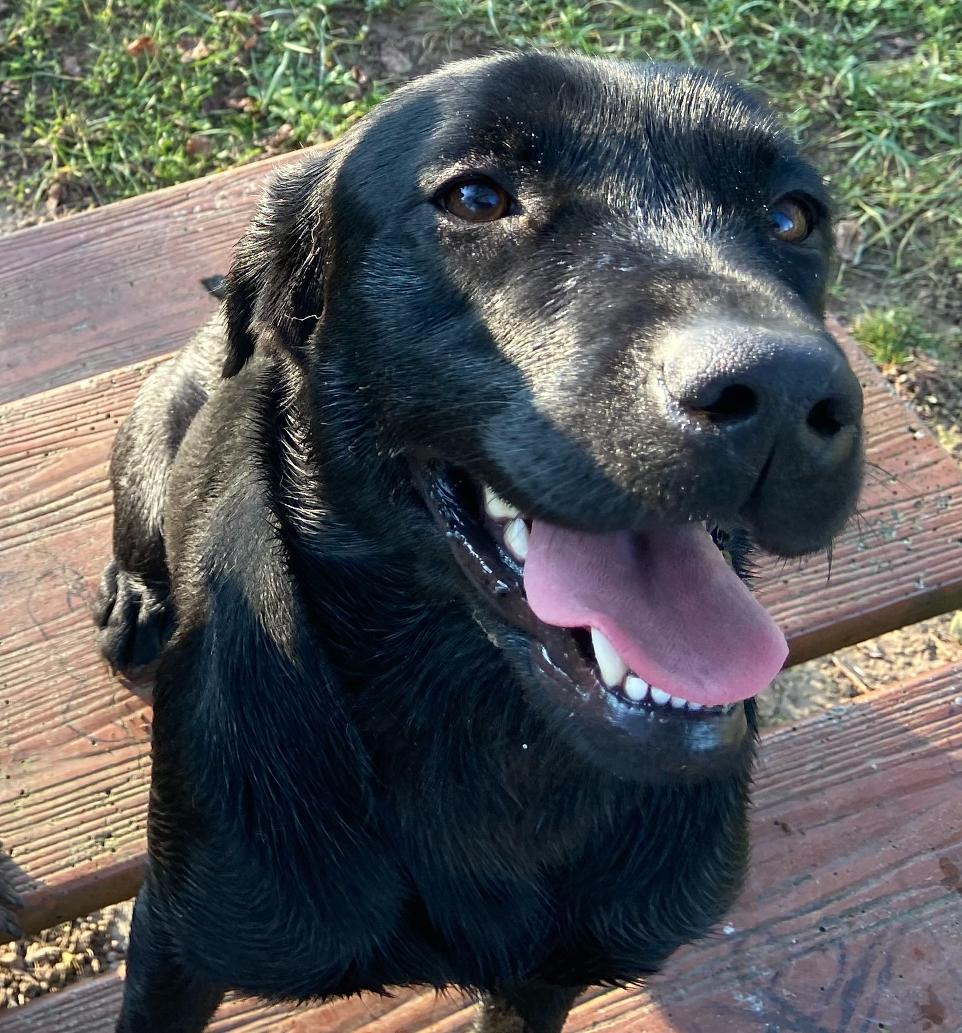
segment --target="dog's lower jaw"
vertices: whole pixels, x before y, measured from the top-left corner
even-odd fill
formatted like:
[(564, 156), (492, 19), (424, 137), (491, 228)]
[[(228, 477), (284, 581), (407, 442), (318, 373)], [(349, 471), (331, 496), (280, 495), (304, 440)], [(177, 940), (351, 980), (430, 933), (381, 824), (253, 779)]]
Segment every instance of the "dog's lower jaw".
[[(470, 485), (456, 486), (459, 475), (441, 466), (411, 461), (412, 477), (439, 530), (443, 531), (465, 582), (474, 585), (482, 597), (473, 616), (492, 644), (511, 658), (520, 682), (529, 685), (528, 699), (580, 753), (614, 775), (647, 784), (688, 782), (750, 769), (754, 739), (754, 708), (751, 700), (710, 708), (673, 697), (629, 674), (621, 686), (606, 684), (596, 658), (571, 629), (546, 624), (535, 616), (526, 597), (524, 576), (525, 522), (511, 506), (485, 490), (486, 512), (481, 522), (471, 514)], [(516, 536), (491, 535), (483, 524), (492, 517), (511, 521), (500, 532), (519, 525)], [(631, 693), (633, 682), (645, 687), (635, 698)]]

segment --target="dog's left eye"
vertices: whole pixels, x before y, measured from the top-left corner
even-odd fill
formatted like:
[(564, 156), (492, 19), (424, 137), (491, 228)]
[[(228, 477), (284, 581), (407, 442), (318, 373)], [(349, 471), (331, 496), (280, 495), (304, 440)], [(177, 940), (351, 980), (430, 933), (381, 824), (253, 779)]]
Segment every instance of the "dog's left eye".
[(793, 243), (801, 242), (809, 236), (812, 231), (814, 220), (801, 204), (793, 198), (783, 198), (770, 208), (770, 212), (772, 223), (772, 232), (779, 239)]
[(451, 214), (461, 219), (472, 222), (491, 222), (506, 216), (510, 205), (510, 197), (500, 186), (488, 180), (463, 181), (447, 188), (441, 194), (439, 198), (442, 207)]

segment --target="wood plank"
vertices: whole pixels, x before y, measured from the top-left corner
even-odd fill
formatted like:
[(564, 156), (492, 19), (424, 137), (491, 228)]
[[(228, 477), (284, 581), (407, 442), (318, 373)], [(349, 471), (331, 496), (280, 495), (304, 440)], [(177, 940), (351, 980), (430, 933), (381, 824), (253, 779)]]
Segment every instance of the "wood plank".
[[(962, 1026), (962, 772), (962, 665), (955, 666), (764, 737), (752, 824), (754, 859), (745, 893), (721, 934), (678, 952), (646, 989), (595, 990), (576, 1006), (565, 1029), (570, 1033), (645, 1031), (649, 1033), (866, 1033), (870, 1031), (957, 1030)], [(392, 1000), (365, 997), (304, 1009), (269, 1007), (236, 998), (220, 1010), (212, 1031), (239, 1033), (468, 1033), (474, 1012), (464, 998), (405, 990)], [(113, 976), (86, 983), (0, 1019), (0, 1027), (11, 1033), (59, 1029), (80, 1033), (108, 1033), (119, 1002), (121, 979)]]
[(29, 899), (23, 926), (33, 931), (130, 895), (139, 884), (144, 847), (144, 818), (149, 780), (149, 706), (132, 685), (112, 677), (97, 656), (89, 609), (110, 543), (111, 500), (106, 480), (106, 457), (116, 429), (150, 367), (132, 367), (0, 408), (0, 666), (0, 832), (6, 855), (5, 874)]
[[(428, 1033), (468, 1033), (477, 1008), (469, 998), (456, 993), (439, 995), (432, 991), (403, 989), (392, 997), (383, 999), (368, 995), (323, 1006), (269, 1005), (231, 994), (209, 1027), (210, 1033), (322, 1033)], [(123, 986), (121, 975), (113, 974), (88, 980), (13, 1012), (0, 1012), (0, 1029), (12, 1033), (47, 1033), (54, 1028), (60, 1033), (111, 1033), (119, 1010)]]
[[(152, 364), (124, 368), (0, 407), (0, 628), (0, 837), (8, 857), (3, 869), (28, 902), (22, 928), (35, 931), (131, 895), (138, 884), (149, 770), (149, 712), (144, 689), (111, 677), (97, 657), (89, 609), (110, 542), (110, 499), (105, 477), (107, 455), (116, 427)], [(962, 478), (950, 459), (926, 433), (916, 439), (918, 424), (871, 367), (861, 369), (867, 388), (872, 457), (898, 474), (894, 479), (868, 478), (860, 522), (841, 537), (836, 549), (832, 582), (826, 587), (821, 559), (771, 575), (763, 590), (765, 601), (789, 633), (796, 658), (823, 652), (900, 625), (909, 613), (920, 618), (959, 603), (962, 578)]]
[(241, 237), (270, 170), (297, 157), (295, 152), (126, 200), (0, 238), (0, 402), (23, 397), (180, 348), (216, 306), (200, 280), (227, 271), (232, 247)]
[(962, 606), (962, 476), (957, 465), (929, 434), (912, 408), (902, 400), (837, 321), (829, 319), (829, 326), (845, 351), (862, 384), (865, 400), (867, 469), (857, 516), (834, 543), (831, 566), (826, 552), (799, 562), (764, 563), (756, 589), (761, 602), (777, 617), (791, 644), (789, 666)]

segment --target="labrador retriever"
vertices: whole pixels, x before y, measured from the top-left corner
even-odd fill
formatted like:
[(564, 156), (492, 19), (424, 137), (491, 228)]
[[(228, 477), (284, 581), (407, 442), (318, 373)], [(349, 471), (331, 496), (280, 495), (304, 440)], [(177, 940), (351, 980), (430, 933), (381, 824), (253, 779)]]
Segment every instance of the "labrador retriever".
[(752, 699), (784, 664), (786, 640), (747, 587), (753, 549), (791, 558), (826, 546), (853, 512), (863, 465), (860, 386), (821, 320), (832, 231), (823, 183), (760, 101), (716, 77), (690, 68), (530, 52), (457, 63), (400, 89), (336, 143), (277, 172), (231, 265), (222, 314), (146, 382), (117, 438), (111, 466), (116, 508), (113, 559), (105, 571), (97, 610), (103, 655), (119, 670), (157, 665), (148, 868), (134, 916), (120, 1033), (200, 1032), (229, 987), (274, 999), (321, 998), (414, 983), (476, 991), (485, 1033), (557, 1033), (580, 988), (640, 980), (723, 917), (743, 882), (755, 723)]

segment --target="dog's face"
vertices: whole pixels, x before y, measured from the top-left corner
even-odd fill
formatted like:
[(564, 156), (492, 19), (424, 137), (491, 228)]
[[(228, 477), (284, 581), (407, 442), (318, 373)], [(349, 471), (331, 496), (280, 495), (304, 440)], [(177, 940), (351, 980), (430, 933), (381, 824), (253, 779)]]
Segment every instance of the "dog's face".
[(316, 393), (318, 435), (325, 437), (325, 393), (350, 394), (357, 420), (340, 437), (357, 462), (341, 471), (341, 503), (359, 525), (388, 527), (398, 546), (432, 556), (450, 550), (483, 632), (510, 656), (530, 698), (600, 763), (635, 778), (696, 777), (743, 764), (752, 740), (744, 702), (768, 684), (786, 658), (785, 640), (743, 582), (752, 544), (786, 557), (825, 547), (852, 513), (861, 476), (861, 393), (856, 379), (820, 321), (832, 232), (822, 184), (759, 103), (712, 77), (690, 70), (528, 54), (459, 64), (398, 92), (337, 147), (277, 183), (233, 269), (228, 307), (235, 372), (258, 339), (286, 348), (307, 371)]

